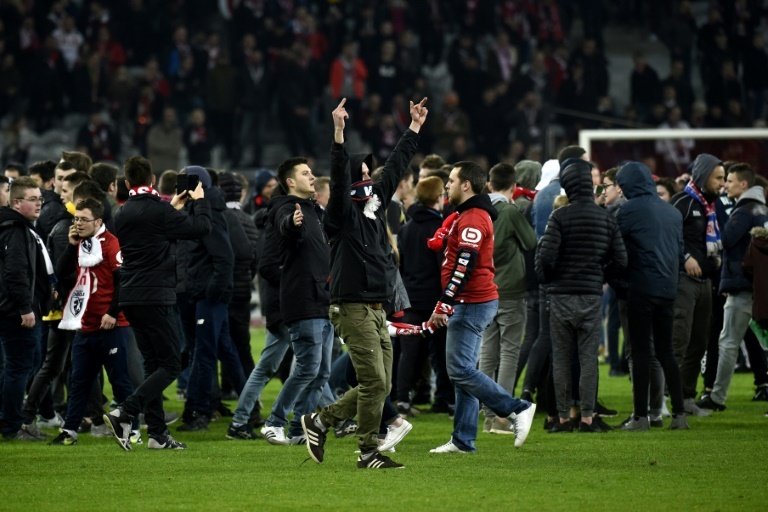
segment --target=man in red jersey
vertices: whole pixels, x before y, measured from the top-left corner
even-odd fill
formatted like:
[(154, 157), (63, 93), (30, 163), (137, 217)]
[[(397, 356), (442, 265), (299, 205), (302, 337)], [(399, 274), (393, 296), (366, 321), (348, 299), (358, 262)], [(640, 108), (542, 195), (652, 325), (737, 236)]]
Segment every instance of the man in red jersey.
[(493, 222), (497, 214), (487, 194), (483, 193), (488, 174), (478, 165), (472, 162), (464, 161), (455, 163), (446, 186), (450, 201), (456, 208), (457, 215), (451, 226), (443, 226), (445, 256), (441, 273), (443, 292), (430, 319), (436, 327), (447, 326), (446, 353), (448, 373), (456, 388), (456, 404), (452, 437), (447, 443), (429, 451), (433, 453), (468, 453), (476, 451), (477, 420), (480, 400), (500, 418), (509, 417), (515, 436), (515, 447), (522, 446), (528, 435), (536, 408), (535, 404), (515, 398), (497, 383), (478, 370), (478, 355), (483, 333), (497, 313), (498, 293), (494, 280), (493, 253), (494, 249)]
[(64, 308), (60, 329), (77, 331), (72, 343), (70, 392), (65, 422), (60, 434), (50, 444), (73, 445), (77, 443), (77, 430), (82, 420), (87, 405), (89, 393), (100, 371), (105, 367), (116, 399), (120, 403), (133, 392), (133, 386), (129, 378), (125, 347), (128, 334), (128, 323), (118, 307), (119, 283), (119, 271), (122, 261), (118, 239), (103, 225), (103, 204), (95, 199), (89, 198), (77, 202), (73, 223), (68, 232), (69, 244), (57, 263), (57, 276), (75, 281)]

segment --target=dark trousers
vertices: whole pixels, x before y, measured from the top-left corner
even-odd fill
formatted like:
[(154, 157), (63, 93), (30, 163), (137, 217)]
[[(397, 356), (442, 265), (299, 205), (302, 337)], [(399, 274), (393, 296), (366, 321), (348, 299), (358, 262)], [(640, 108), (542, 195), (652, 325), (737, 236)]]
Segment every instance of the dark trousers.
[(41, 330), (40, 320), (37, 316), (35, 325), (32, 329), (21, 327), (20, 315), (0, 316), (0, 337), (5, 353), (5, 367), (0, 385), (0, 395), (2, 402), (0, 409), (0, 433), (6, 437), (14, 436), (24, 421), (22, 414), (22, 408), (26, 385), (33, 371), (35, 361), (39, 356), (39, 338)]
[[(655, 355), (662, 367), (671, 398), (674, 413), (684, 413), (683, 394), (679, 370), (672, 346), (673, 312), (673, 300), (660, 299), (634, 293), (628, 297), (628, 322), (632, 359), (632, 379), (635, 416), (647, 416), (650, 372), (650, 360), (655, 350)], [(650, 348), (653, 343), (653, 352)]]
[(181, 334), (179, 330), (174, 306), (156, 305), (133, 305), (124, 307), (123, 311), (133, 329), (138, 347), (144, 359), (144, 382), (123, 402), (122, 407), (127, 414), (135, 416), (144, 411), (149, 435), (162, 435), (167, 431), (161, 393), (178, 377), (181, 366), (179, 349)]
[(116, 400), (120, 403), (127, 399), (133, 392), (134, 388), (129, 377), (126, 349), (129, 327), (117, 327), (111, 330), (102, 330), (88, 333), (78, 332), (72, 342), (72, 367), (70, 377), (70, 391), (64, 429), (76, 431), (81, 422), (87, 408), (89, 396), (102, 368), (105, 367)]
[[(46, 354), (42, 366), (35, 376), (29, 389), (28, 395), (24, 406), (23, 413), (25, 423), (32, 423), (44, 397), (50, 391), (52, 382), (61, 375), (69, 359), (71, 341), (74, 335), (74, 331), (66, 331), (50, 326)], [(53, 416), (52, 411), (48, 411), (49, 417)]]
[(709, 279), (703, 280), (695, 279), (682, 274), (679, 279), (677, 295), (674, 304), (674, 318), (672, 339), (675, 357), (679, 366), (684, 398), (695, 398), (697, 381), (701, 370), (701, 362), (707, 347), (710, 331), (710, 319), (712, 312), (712, 300), (711, 283)]
[[(396, 380), (396, 400), (402, 402), (410, 403), (410, 394), (415, 388), (425, 361), (429, 355), (429, 345), (423, 336), (399, 336), (399, 358), (396, 353), (397, 369), (393, 376)], [(428, 319), (431, 312), (417, 311), (409, 309), (405, 313), (402, 319), (403, 323), (420, 324)]]
[[(244, 375), (250, 375), (255, 366), (251, 351), (250, 336), (250, 299), (243, 300), (239, 299), (233, 299), (229, 305), (229, 328), (230, 336), (238, 356)], [(222, 391), (234, 391), (239, 393), (240, 389), (235, 389), (234, 379), (228, 372), (222, 371)]]
[(526, 321), (524, 337), (519, 357), (515, 383), (515, 388), (524, 368), (527, 364), (532, 348), (536, 341), (539, 335), (539, 291), (538, 288), (526, 292)]
[(223, 366), (230, 375), (237, 394), (242, 390), (245, 380), (241, 364), (230, 337), (228, 311), (227, 304), (202, 299), (196, 302), (196, 314), (197, 322), (195, 334), (195, 344), (187, 392), (187, 401), (185, 405), (186, 418), (193, 413), (210, 417), (212, 413), (212, 394), (215, 388), (217, 360), (221, 360)]
[(550, 304), (549, 297), (544, 288), (540, 286), (539, 291), (539, 320), (538, 337), (532, 346), (528, 359), (527, 368), (525, 378), (523, 385), (523, 389), (533, 393), (536, 388), (540, 390), (544, 388), (547, 376), (550, 372), (552, 345), (550, 330)]

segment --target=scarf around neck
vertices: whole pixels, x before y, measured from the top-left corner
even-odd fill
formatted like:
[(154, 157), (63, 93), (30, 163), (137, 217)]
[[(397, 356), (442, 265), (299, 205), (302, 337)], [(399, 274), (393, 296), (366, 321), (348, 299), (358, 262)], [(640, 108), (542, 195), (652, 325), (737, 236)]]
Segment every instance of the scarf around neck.
[(103, 224), (93, 237), (81, 240), (78, 246), (78, 274), (76, 283), (69, 295), (62, 313), (62, 318), (58, 328), (64, 330), (79, 330), (82, 326), (82, 319), (87, 307), (91, 292), (91, 273), (89, 269), (98, 265), (103, 261), (101, 242), (99, 238), (107, 229)]
[(706, 236), (707, 256), (712, 257), (718, 257), (722, 249), (722, 244), (719, 226), (716, 213), (715, 202), (708, 202), (697, 185), (691, 179), (683, 191), (705, 207), (707, 221)]
[(373, 193), (373, 180), (362, 180), (351, 184), (351, 194), (353, 202), (361, 203), (365, 203), (363, 211), (364, 216), (370, 219), (375, 219), (376, 217), (375, 213), (381, 205), (381, 202), (377, 195)]
[(160, 195), (158, 191), (154, 189), (151, 185), (145, 185), (143, 186), (139, 186), (131, 188), (128, 193), (130, 197), (136, 196), (142, 194), (149, 194), (154, 195), (159, 197)]

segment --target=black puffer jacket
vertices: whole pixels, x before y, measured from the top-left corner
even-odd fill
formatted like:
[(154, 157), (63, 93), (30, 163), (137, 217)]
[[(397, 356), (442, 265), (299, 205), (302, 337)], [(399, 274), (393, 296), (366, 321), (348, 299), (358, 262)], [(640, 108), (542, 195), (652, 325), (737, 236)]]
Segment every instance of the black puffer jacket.
[(390, 257), (391, 249), (386, 233), (385, 213), (395, 190), (418, 146), (418, 134), (408, 129), (403, 135), (385, 163), (380, 179), (373, 186), (373, 193), (381, 203), (372, 219), (364, 216), (364, 204), (353, 202), (350, 194), (353, 175), (358, 176), (363, 158), (356, 158), (352, 163), (344, 145), (334, 143), (331, 152), (331, 175), (330, 198), (325, 218), (325, 231), (331, 239), (331, 296), (333, 302), (386, 302), (392, 298), (397, 270)]
[(61, 217), (62, 213), (67, 211), (59, 195), (50, 190), (41, 190), (44, 202), (38, 219), (36, 223), (36, 227), (38, 232), (44, 241), (47, 241), (49, 235), (55, 224)]
[(442, 294), (440, 271), (443, 255), (427, 248), (427, 242), (441, 225), (443, 220), (441, 213), (420, 203), (415, 203), (408, 211), (409, 220), (402, 226), (397, 238), (400, 257), (400, 272), (411, 303), (412, 309), (430, 311)]
[(129, 198), (115, 216), (116, 235), (119, 239), (123, 261), (121, 272), (120, 295), (120, 305), (172, 305), (176, 303), (176, 269), (175, 252), (173, 248), (175, 240), (200, 238), (211, 232), (210, 205), (207, 198), (193, 202), (187, 213), (177, 211), (170, 204), (151, 194), (141, 194)]
[[(280, 289), (280, 299), (282, 318), (288, 323), (303, 319), (328, 318), (330, 302), (329, 280), (330, 266), (330, 248), (322, 224), (323, 211), (314, 201), (289, 195), (276, 198), (272, 207), (275, 211), (274, 224), (283, 241), (282, 265)], [(299, 228), (292, 224), (296, 204), (300, 206), (305, 219)]]
[(205, 194), (211, 205), (211, 232), (194, 242), (189, 254), (190, 260), (187, 278), (187, 291), (193, 300), (207, 299), (213, 302), (224, 303), (229, 303), (232, 297), (233, 285), (234, 256), (228, 228), (224, 213), (226, 209), (223, 194), (217, 187), (212, 187), (205, 190)]
[(536, 272), (550, 294), (601, 295), (605, 278), (622, 274), (627, 266), (627, 256), (621, 234), (613, 216), (595, 204), (589, 163), (577, 161), (565, 166), (561, 172), (560, 181), (569, 198), (569, 204), (554, 211), (549, 218), (544, 234), (540, 240), (536, 256)]

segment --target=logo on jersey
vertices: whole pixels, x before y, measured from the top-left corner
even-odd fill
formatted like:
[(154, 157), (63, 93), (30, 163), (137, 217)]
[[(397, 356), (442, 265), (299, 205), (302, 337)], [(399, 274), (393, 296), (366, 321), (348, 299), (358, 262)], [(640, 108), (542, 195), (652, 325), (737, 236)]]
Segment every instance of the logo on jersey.
[(460, 236), (462, 241), (469, 244), (475, 245), (479, 244), (482, 239), (482, 233), (477, 228), (468, 227), (463, 229)]
[(89, 238), (84, 240), (83, 240), (81, 245), (83, 250), (86, 254), (91, 254), (93, 249), (93, 244), (92, 240)]
[(75, 316), (78, 316), (81, 312), (83, 308), (85, 300), (85, 292), (81, 289), (75, 289), (72, 293), (70, 304), (71, 313)]

